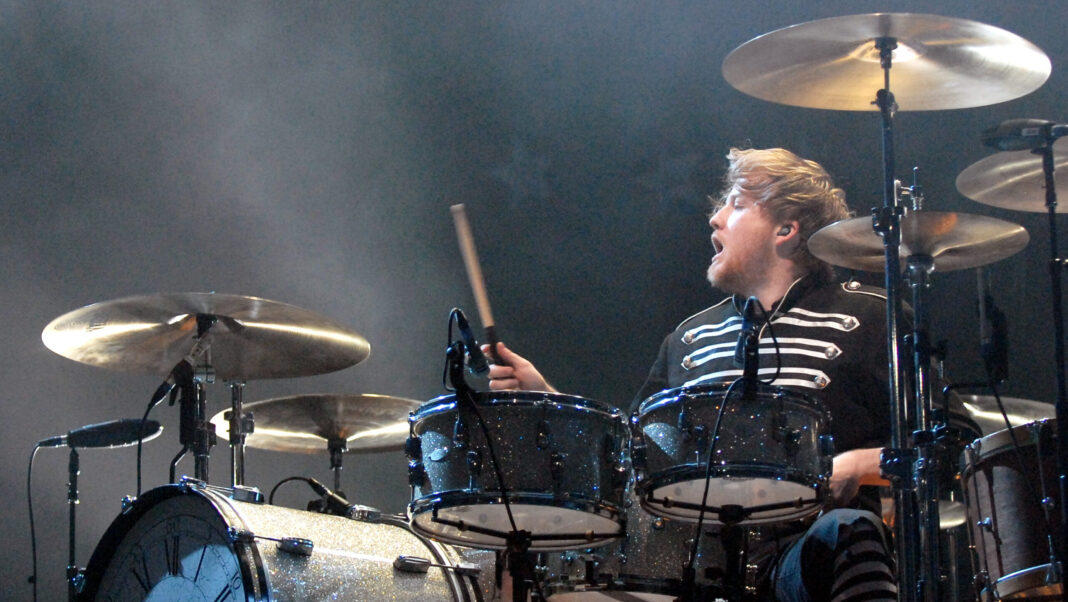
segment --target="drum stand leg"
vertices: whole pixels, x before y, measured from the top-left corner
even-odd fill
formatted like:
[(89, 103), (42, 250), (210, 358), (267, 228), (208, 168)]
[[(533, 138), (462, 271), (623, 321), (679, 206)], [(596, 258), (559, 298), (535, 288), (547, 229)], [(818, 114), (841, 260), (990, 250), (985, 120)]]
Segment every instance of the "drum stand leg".
[(533, 568), (534, 563), (529, 558), (528, 553), (531, 543), (531, 532), (520, 530), (508, 532), (506, 540), (506, 554), (509, 573), (512, 579), (513, 602), (526, 602), (528, 593), (534, 582), (535, 576)]
[[(739, 516), (737, 520), (729, 520), (725, 517), (725, 513), (720, 514), (720, 519), (725, 523), (720, 533), (724, 550), (726, 566), (724, 577), (724, 594), (728, 600), (742, 600), (744, 592), (744, 568), (746, 563), (745, 552), (743, 544), (744, 536), (743, 530), (740, 525), (741, 515), (740, 506), (737, 513)], [(724, 510), (731, 510), (734, 506), (725, 506)], [(729, 516), (735, 512), (726, 513)]]

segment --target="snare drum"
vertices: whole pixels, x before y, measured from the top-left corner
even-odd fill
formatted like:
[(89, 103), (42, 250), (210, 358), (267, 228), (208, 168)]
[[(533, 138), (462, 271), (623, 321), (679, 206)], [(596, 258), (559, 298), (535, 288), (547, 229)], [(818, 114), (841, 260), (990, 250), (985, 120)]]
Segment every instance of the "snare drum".
[(476, 407), (486, 426), (508, 496), (503, 495), (487, 442), (475, 413), (469, 408), (459, 408), (454, 394), (432, 400), (411, 414), (408, 450), (412, 499), (408, 510), (414, 530), (455, 544), (488, 549), (505, 549), (511, 526), (504, 503), (507, 498), (517, 529), (531, 533), (531, 551), (559, 550), (596, 545), (620, 536), (623, 528), (622, 504), (627, 475), (624, 462), (628, 435), (626, 420), (619, 411), (576, 396), (539, 392), (508, 391), (476, 393)]
[[(970, 533), (976, 556), (976, 580), (983, 600), (1034, 599), (1060, 598), (1064, 578), (1053, 578), (1057, 574), (1050, 565), (1050, 535), (1055, 545), (1059, 542), (1062, 531), (1059, 511), (1054, 503), (1045, 512), (1039, 500), (1048, 496), (1054, 499), (1058, 486), (1056, 462), (1056, 420), (1042, 420), (996, 432), (979, 439), (964, 450), (962, 476)], [(1017, 455), (1010, 433), (1014, 434), (1021, 453)]]
[[(189, 483), (161, 487), (145, 493), (113, 522), (94, 551), (86, 571), (85, 587), (80, 596), (84, 600), (408, 600), (414, 602), (471, 600), (487, 588), (478, 584), (476, 574), (491, 584), (493, 572), (462, 561), (456, 549), (414, 535), (400, 518), (382, 518), (395, 524), (360, 522), (351, 519), (229, 499), (227, 490)], [(426, 567), (427, 562), (448, 568)]]
[[(831, 470), (833, 443), (829, 430), (830, 417), (818, 402), (800, 394), (777, 387), (759, 385), (749, 401), (742, 398), (739, 386), (727, 401), (719, 429), (711, 472), (712, 483), (703, 502), (706, 520), (723, 523), (723, 511), (737, 515), (727, 520), (741, 524), (765, 524), (804, 518), (820, 510)], [(643, 401), (632, 421), (636, 430), (631, 452), (642, 506), (654, 514), (679, 520), (697, 521), (705, 487), (710, 440), (728, 388), (726, 383), (666, 390)]]

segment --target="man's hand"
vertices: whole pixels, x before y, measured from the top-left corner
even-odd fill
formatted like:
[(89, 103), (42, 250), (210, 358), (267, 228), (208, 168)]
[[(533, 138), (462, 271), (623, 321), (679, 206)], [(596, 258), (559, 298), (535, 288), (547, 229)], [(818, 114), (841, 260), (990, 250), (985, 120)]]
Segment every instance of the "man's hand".
[(834, 505), (840, 507), (848, 505), (857, 494), (861, 485), (890, 485), (887, 481), (881, 477), (880, 462), (882, 448), (864, 448), (847, 451), (834, 457), (833, 462), (833, 470), (829, 484)]
[[(504, 364), (491, 363), (489, 374), (489, 385), (491, 390), (521, 390), (557, 392), (554, 388), (550, 385), (531, 362), (507, 348), (503, 343), (497, 342), (497, 353)], [(488, 356), (492, 357), (489, 345), (482, 345), (482, 352)]]

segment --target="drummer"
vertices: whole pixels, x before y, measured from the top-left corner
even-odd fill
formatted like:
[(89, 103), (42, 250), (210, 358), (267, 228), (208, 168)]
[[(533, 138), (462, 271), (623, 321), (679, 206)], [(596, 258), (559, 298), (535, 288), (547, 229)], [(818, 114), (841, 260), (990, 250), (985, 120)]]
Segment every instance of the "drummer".
[[(859, 495), (862, 485), (880, 484), (880, 451), (889, 442), (888, 363), (886, 356), (886, 292), (853, 282), (835, 283), (831, 266), (813, 256), (807, 249), (807, 238), (825, 225), (849, 217), (844, 194), (820, 165), (784, 149), (746, 150), (731, 148), (724, 189), (709, 220), (714, 254), (706, 275), (713, 287), (731, 296), (683, 321), (663, 342), (657, 358), (631, 408), (663, 389), (734, 381), (743, 373), (734, 361), (743, 305), (751, 295), (761, 302), (760, 323), (770, 317), (770, 326), (761, 329), (760, 378), (819, 399), (830, 413), (836, 451), (830, 483), (832, 509), (768, 542), (760, 542), (750, 558), (764, 557), (759, 586), (763, 597), (785, 600), (897, 600), (895, 576), (876, 495)], [(498, 352), (505, 365), (493, 365), (489, 372), (491, 390), (555, 390), (531, 362), (499, 343)], [(777, 350), (771, 339), (772, 329), (778, 342)]]

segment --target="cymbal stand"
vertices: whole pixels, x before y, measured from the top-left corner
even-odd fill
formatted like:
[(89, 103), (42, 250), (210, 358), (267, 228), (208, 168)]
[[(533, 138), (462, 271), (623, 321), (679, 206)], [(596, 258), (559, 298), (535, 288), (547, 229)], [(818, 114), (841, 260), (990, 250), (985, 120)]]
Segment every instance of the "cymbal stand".
[(934, 270), (934, 259), (928, 255), (910, 255), (907, 259), (907, 281), (913, 293), (914, 324), (911, 339), (913, 355), (915, 424), (917, 430), (913, 434), (917, 455), (915, 470), (920, 521), (920, 537), (922, 565), (920, 569), (925, 597), (932, 600), (941, 600), (940, 586), (941, 582), (939, 543), (939, 470), (941, 461), (936, 450), (938, 442), (932, 419), (931, 388), (929, 373), (932, 351), (928, 335), (928, 319), (924, 292), (929, 286), (929, 274)]
[(330, 438), (328, 441), (328, 450), (330, 458), (330, 467), (333, 474), (333, 484), (335, 492), (341, 492), (341, 474), (343, 462), (343, 454), (347, 449), (347, 440), (340, 438)]
[(231, 410), (227, 413), (229, 433), (229, 440), (231, 452), (231, 487), (235, 489), (244, 485), (245, 448), (246, 436), (253, 432), (254, 426), (251, 415), (246, 416), (243, 412), (243, 393), (245, 381), (228, 381), (231, 392)]
[(901, 389), (901, 374), (899, 358), (900, 334), (898, 329), (902, 307), (898, 284), (900, 269), (900, 223), (904, 210), (899, 204), (894, 175), (893, 119), (896, 103), (890, 89), (890, 71), (892, 64), (892, 52), (897, 46), (896, 38), (882, 37), (875, 40), (884, 74), (884, 88), (878, 91), (875, 102), (881, 113), (884, 187), (884, 206), (880, 209), (873, 209), (873, 230), (883, 237), (885, 256), (885, 280), (887, 295), (887, 349), (889, 365), (888, 394), (891, 407), (891, 444), (883, 453), (881, 461), (882, 473), (891, 481), (897, 513), (895, 542), (899, 569), (899, 601), (910, 602), (918, 601), (921, 588), (917, 573), (918, 560), (920, 551), (919, 526), (914, 494), (915, 488), (912, 469), (915, 463), (915, 452), (911, 447), (908, 435), (908, 413)]
[[(1057, 466), (1060, 502), (1059, 509), (1061, 523), (1060, 546), (1055, 551), (1059, 558), (1051, 559), (1050, 568), (1060, 574), (1050, 576), (1061, 580), (1061, 602), (1068, 602), (1068, 588), (1064, 582), (1063, 564), (1068, 558), (1068, 388), (1065, 371), (1065, 336), (1061, 276), (1065, 260), (1059, 257), (1056, 221), (1057, 195), (1054, 174), (1054, 159), (1053, 154), (1054, 138), (1051, 124), (1042, 129), (1046, 139), (1043, 145), (1032, 152), (1041, 154), (1042, 160), (1049, 233), (1050, 251), (1049, 273), (1051, 282), (1052, 303), (1055, 343), (1055, 368), (1057, 387), (1057, 397), (1055, 407), (1057, 443)], [(1044, 510), (1048, 511), (1053, 500), (1042, 500)]]

